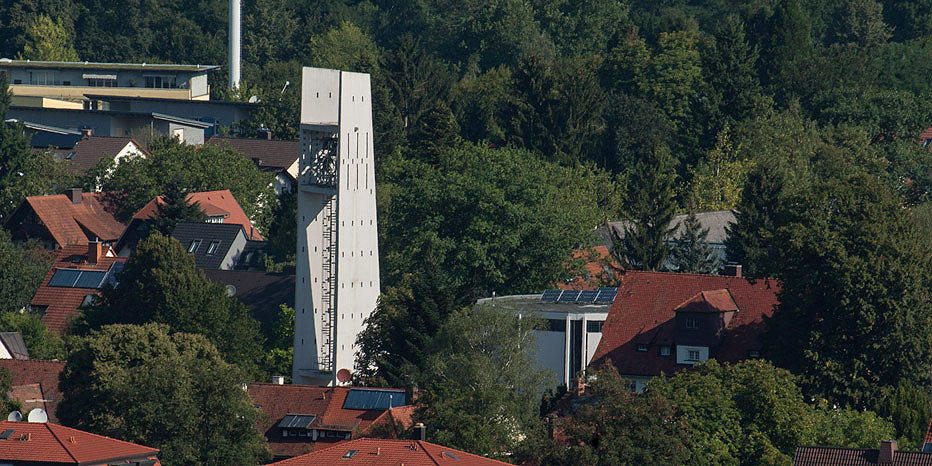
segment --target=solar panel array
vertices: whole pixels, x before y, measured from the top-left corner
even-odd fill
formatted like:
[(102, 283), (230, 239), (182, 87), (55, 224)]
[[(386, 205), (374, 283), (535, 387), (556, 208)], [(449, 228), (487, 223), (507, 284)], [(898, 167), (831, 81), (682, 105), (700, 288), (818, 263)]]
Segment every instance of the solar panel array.
[(102, 287), (107, 284), (115, 286), (118, 282), (118, 275), (123, 269), (125, 264), (122, 262), (115, 262), (108, 271), (96, 270), (64, 269), (57, 269), (50, 280), (48, 286), (58, 287), (81, 288), (90, 288), (97, 289)]
[(582, 303), (611, 304), (617, 295), (618, 287), (603, 287), (596, 290), (560, 290), (558, 289), (545, 291), (541, 296), (541, 302), (548, 303)]
[(385, 409), (403, 406), (406, 404), (406, 396), (405, 391), (377, 389), (368, 389), (352, 388), (347, 395), (343, 407), (345, 409), (358, 409), (362, 410), (377, 409)]

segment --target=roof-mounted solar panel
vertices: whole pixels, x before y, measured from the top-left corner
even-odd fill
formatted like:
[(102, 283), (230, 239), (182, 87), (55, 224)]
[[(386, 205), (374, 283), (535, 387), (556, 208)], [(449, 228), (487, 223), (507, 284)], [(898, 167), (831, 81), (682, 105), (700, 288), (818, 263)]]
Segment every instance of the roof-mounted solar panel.
[(379, 389), (364, 389), (354, 388), (349, 390), (342, 408), (347, 409), (358, 409), (362, 410), (377, 409), (387, 409), (406, 405), (406, 395), (404, 391)]
[(283, 418), (278, 425), (278, 427), (287, 428), (308, 429), (316, 418), (316, 415), (287, 414)]
[(580, 290), (565, 290), (561, 295), (558, 302), (563, 303), (571, 303), (576, 301), (580, 293)]
[(543, 293), (541, 299), (542, 302), (557, 302), (563, 290), (556, 289), (554, 290), (548, 290)]
[(601, 304), (609, 304), (613, 303), (616, 296), (618, 288), (616, 287), (611, 287), (609, 288), (600, 288), (599, 293), (597, 297), (594, 302)]
[(594, 302), (597, 297), (599, 293), (597, 290), (583, 290), (579, 295), (576, 302), (581, 303), (589, 303)]
[(106, 271), (85, 271), (87, 270), (81, 272), (74, 285), (77, 288), (100, 288), (106, 275)]
[(48, 286), (65, 287), (73, 287), (75, 283), (78, 279), (82, 271), (71, 269), (57, 269), (48, 284)]

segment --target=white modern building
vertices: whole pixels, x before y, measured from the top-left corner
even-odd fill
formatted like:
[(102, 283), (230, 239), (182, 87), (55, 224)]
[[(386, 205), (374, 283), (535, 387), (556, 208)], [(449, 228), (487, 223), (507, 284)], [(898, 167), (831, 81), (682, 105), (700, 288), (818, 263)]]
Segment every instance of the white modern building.
[(313, 68), (303, 68), (301, 129), (298, 189), (298, 231), (296, 259), (295, 330), (293, 378), (296, 384), (332, 385), (348, 383), (357, 353), (355, 343), (364, 321), (375, 309), (380, 290), (377, 234), (370, 79), (368, 74)]
[(536, 355), (538, 367), (549, 371), (555, 375), (551, 388), (561, 385), (572, 387), (571, 383), (580, 371), (584, 370), (592, 359), (602, 337), (602, 328), (617, 293), (617, 288), (601, 288), (597, 290), (549, 290), (542, 294), (505, 296), (479, 299), (477, 305), (496, 307), (508, 312), (514, 312), (517, 316), (539, 318), (545, 321), (543, 330), (535, 331), (536, 341)]

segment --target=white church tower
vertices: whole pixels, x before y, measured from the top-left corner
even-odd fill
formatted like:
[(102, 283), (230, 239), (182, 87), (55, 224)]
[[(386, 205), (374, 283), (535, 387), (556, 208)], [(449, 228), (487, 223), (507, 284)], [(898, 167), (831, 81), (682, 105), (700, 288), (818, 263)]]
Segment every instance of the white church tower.
[(348, 382), (357, 352), (355, 343), (364, 321), (374, 311), (380, 290), (377, 234), (370, 79), (368, 74), (313, 68), (303, 68), (297, 233), (294, 360), (293, 379), (298, 384), (335, 385)]

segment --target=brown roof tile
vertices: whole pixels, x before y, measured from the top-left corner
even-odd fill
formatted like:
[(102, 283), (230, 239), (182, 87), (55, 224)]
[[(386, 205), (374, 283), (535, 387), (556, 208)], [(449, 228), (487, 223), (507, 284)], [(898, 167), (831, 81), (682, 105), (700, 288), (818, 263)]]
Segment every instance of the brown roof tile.
[(327, 466), (336, 465), (359, 466), (392, 465), (417, 466), (483, 466), (506, 465), (506, 463), (423, 441), (378, 439), (363, 438), (342, 443), (336, 446), (272, 464), (276, 466)]
[[(187, 196), (189, 202), (198, 202), (205, 214), (209, 216), (224, 216), (224, 223), (238, 224), (242, 225), (248, 239), (261, 241), (262, 238), (229, 190), (212, 191), (192, 193)], [(164, 202), (163, 198), (159, 196), (148, 203), (133, 215), (133, 219), (147, 220), (157, 213), (157, 205)]]
[[(96, 237), (105, 242), (117, 241), (126, 226), (118, 221), (107, 209), (106, 196), (102, 193), (82, 193), (82, 200), (80, 204), (75, 204), (64, 194), (56, 195), (27, 197), (17, 210), (30, 208), (39, 218), (50, 233), (59, 247), (75, 244), (85, 245)], [(18, 217), (15, 212), (8, 218), (8, 222)]]
[(65, 365), (65, 361), (28, 360), (0, 359), (0, 366), (10, 371), (12, 375), (12, 380), (11, 384), (15, 390), (12, 394), (25, 397), (19, 400), (25, 412), (36, 406), (36, 402), (26, 403), (25, 400), (38, 398), (32, 397), (34, 390), (31, 386), (37, 386), (42, 396), (37, 399), (44, 399), (49, 401), (40, 402), (40, 406), (47, 411), (51, 422), (58, 422), (55, 413), (59, 402), (61, 401), (62, 395), (59, 389), (59, 375)]
[(111, 461), (120, 462), (130, 459), (150, 459), (155, 458), (159, 450), (90, 433), (52, 423), (37, 423), (0, 421), (0, 431), (13, 430), (12, 436), (5, 440), (0, 440), (0, 461), (16, 463), (91, 464), (105, 464)]
[(224, 138), (215, 136), (208, 139), (207, 144), (226, 146), (244, 154), (255, 162), (262, 171), (277, 171), (286, 170), (293, 165), (300, 155), (300, 145), (298, 141), (239, 138)]
[(793, 461), (793, 466), (868, 466), (877, 465), (902, 466), (932, 466), (932, 453), (893, 450), (892, 462), (878, 462), (879, 450), (833, 447), (805, 446), (798, 446)]

